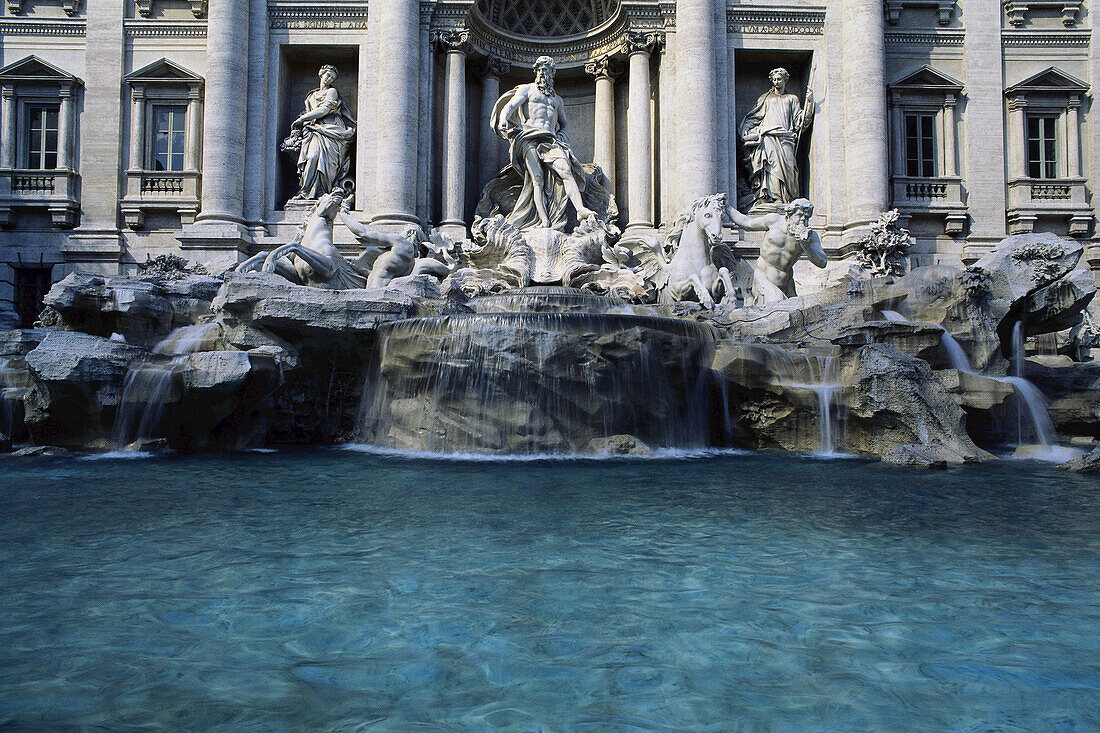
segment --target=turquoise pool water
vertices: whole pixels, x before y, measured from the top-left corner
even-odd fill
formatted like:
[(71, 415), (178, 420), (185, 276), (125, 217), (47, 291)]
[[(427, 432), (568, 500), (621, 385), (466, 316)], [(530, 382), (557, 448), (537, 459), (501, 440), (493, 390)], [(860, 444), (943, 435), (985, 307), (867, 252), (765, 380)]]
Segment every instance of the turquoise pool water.
[(466, 730), (1087, 731), (1100, 729), (1100, 480), (1024, 463), (926, 473), (849, 460), (823, 461), (771, 455), (728, 455), (686, 460), (462, 462), (321, 450), (120, 460), (0, 459), (0, 730), (438, 731)]

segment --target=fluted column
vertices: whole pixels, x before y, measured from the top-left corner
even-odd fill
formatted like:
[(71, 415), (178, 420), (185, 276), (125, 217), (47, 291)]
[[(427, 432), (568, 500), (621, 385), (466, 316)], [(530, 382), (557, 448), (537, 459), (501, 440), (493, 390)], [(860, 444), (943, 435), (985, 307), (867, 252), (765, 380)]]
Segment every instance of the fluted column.
[(884, 17), (882, 0), (842, 0), (841, 11), (844, 49), (842, 67), (843, 80), (844, 146), (848, 208), (848, 227), (862, 226), (874, 221), (887, 206), (888, 164), (885, 89), (885, 59), (883, 30)]
[(420, 90), (419, 83), (420, 0), (376, 0), (377, 9), (371, 22), (378, 22), (377, 100), (376, 191), (375, 203), (378, 208), (371, 222), (383, 224), (418, 223), (416, 212), (418, 129), (421, 122), (418, 118)]
[(508, 63), (496, 57), (488, 57), (481, 65), (479, 71), (482, 81), (482, 104), (479, 129), (479, 135), (481, 142), (479, 150), (479, 190), (495, 177), (502, 166), (501, 157), (501, 142), (490, 123), (493, 108), (500, 95), (500, 77), (507, 73), (510, 67)]
[(131, 95), (132, 99), (131, 110), (131, 125), (129, 169), (135, 171), (144, 169), (145, 119), (145, 95), (143, 86), (134, 86)]
[(206, 223), (243, 223), (245, 154), (247, 126), (249, 18), (249, 0), (219, 0), (210, 4), (207, 31), (207, 72), (206, 85), (208, 102), (205, 106), (202, 197), (199, 221)]
[(663, 40), (663, 34), (629, 32), (624, 41), (623, 49), (629, 58), (627, 127), (628, 197), (628, 228), (653, 226), (652, 155), (650, 93), (650, 55)]
[(7, 169), (15, 169), (17, 143), (16, 138), (16, 131), (14, 95), (14, 89), (12, 85), (4, 85), (0, 93), (0, 125), (2, 125), (2, 139), (0, 139), (0, 167)]
[(446, 54), (446, 114), (442, 149), (443, 177), (443, 218), (442, 225), (465, 228), (464, 216), (466, 179), (467, 106), (466, 95), (466, 63), (469, 35), (467, 31), (445, 31), (435, 34), (433, 40)]
[(610, 183), (610, 191), (614, 193), (615, 183), (615, 128), (614, 105), (614, 80), (617, 73), (610, 57), (604, 57), (584, 66), (586, 71), (595, 77), (594, 151), (594, 163), (602, 168)]
[(715, 71), (716, 39), (715, 17), (713, 3), (705, 0), (677, 2), (676, 34), (677, 96), (680, 112), (677, 116), (677, 153), (680, 176), (680, 201), (682, 206), (694, 199), (715, 193), (717, 189), (717, 131), (715, 110), (717, 106), (717, 83)]

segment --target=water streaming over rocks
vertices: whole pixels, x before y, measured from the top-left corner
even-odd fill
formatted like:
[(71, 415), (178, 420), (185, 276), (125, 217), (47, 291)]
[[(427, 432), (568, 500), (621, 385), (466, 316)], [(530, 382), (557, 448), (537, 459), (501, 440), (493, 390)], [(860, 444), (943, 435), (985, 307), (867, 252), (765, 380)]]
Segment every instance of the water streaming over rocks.
[(511, 453), (631, 452), (659, 447), (703, 447), (712, 443), (710, 364), (714, 356), (715, 332), (709, 325), (663, 317), (654, 311), (564, 288), (537, 288), (473, 301), (478, 313), (402, 320), (379, 326), (376, 359), (366, 383), (359, 436), (366, 442), (388, 448), (427, 451)]
[(178, 389), (178, 377), (187, 366), (189, 355), (214, 348), (219, 329), (218, 323), (201, 323), (176, 329), (154, 347), (154, 354), (170, 357), (169, 361), (145, 362), (131, 369), (127, 374), (112, 433), (112, 439), (116, 447), (120, 449), (157, 438), (174, 389)]
[(838, 372), (838, 360), (835, 356), (815, 354), (775, 347), (767, 349), (768, 364), (779, 385), (791, 390), (807, 390), (814, 393), (817, 404), (818, 455), (829, 456), (836, 455), (838, 451), (838, 440), (841, 436), (840, 421), (840, 407), (837, 397), (843, 386), (840, 382)]

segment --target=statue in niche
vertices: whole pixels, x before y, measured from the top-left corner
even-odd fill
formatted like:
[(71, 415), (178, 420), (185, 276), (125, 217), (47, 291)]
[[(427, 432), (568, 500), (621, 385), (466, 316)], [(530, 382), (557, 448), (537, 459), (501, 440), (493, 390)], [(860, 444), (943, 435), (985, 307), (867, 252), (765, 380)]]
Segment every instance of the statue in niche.
[(785, 92), (790, 75), (786, 69), (779, 67), (768, 73), (772, 87), (759, 97), (755, 105), (743, 119), (739, 127), (739, 134), (743, 142), (746, 162), (750, 172), (748, 179), (749, 194), (741, 199), (740, 204), (744, 209), (782, 211), (784, 206), (800, 196), (799, 174), (796, 156), (803, 135), (812, 123), (814, 104), (812, 91), (808, 91), (804, 109), (796, 95)]
[[(500, 97), (493, 109), (490, 123), (496, 133), (510, 142), (510, 166), (514, 175), (522, 178), (522, 187), (510, 212), (506, 214), (506, 220), (521, 230), (535, 227), (563, 231), (567, 223), (567, 205), (572, 203), (579, 221), (595, 214), (581, 197), (587, 183), (585, 170), (570, 148), (566, 131), (568, 125), (562, 100), (554, 91), (555, 62), (548, 56), (537, 58), (534, 66), (536, 81), (518, 86)], [(501, 176), (511, 178), (507, 169)]]
[(813, 214), (813, 205), (808, 199), (798, 198), (784, 206), (784, 214), (772, 213), (754, 217), (746, 215), (729, 206), (727, 212), (737, 226), (748, 231), (766, 231), (760, 246), (760, 254), (754, 265), (752, 289), (752, 305), (761, 306), (797, 296), (792, 272), (794, 265), (803, 254), (818, 268), (825, 268), (828, 263), (819, 235), (810, 228), (809, 221)]
[(291, 135), (282, 142), (283, 151), (298, 152), (297, 168), (300, 188), (294, 199), (315, 200), (339, 187), (350, 191), (353, 182), (349, 179), (351, 163), (349, 149), (355, 134), (355, 120), (333, 85), (338, 77), (337, 68), (326, 64), (318, 71), (319, 87), (306, 96), (304, 112), (291, 123)]

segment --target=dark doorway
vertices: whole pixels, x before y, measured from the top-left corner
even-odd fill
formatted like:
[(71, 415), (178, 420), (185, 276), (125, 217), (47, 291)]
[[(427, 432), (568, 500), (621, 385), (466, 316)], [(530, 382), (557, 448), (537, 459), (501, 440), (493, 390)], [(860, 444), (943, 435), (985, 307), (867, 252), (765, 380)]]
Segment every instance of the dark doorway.
[(43, 307), (43, 300), (51, 286), (52, 265), (40, 267), (13, 267), (14, 273), (14, 285), (15, 289), (14, 304), (21, 328), (28, 328), (32, 327)]

